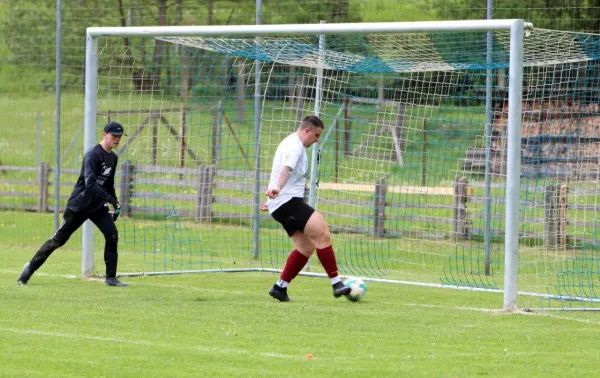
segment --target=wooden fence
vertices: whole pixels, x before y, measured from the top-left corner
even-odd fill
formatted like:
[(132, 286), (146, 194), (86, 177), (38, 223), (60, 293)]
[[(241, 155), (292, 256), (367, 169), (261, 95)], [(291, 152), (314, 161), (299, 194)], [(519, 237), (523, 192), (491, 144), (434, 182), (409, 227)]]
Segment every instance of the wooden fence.
[[(371, 220), (372, 227), (341, 227), (331, 226), (332, 232), (348, 232), (369, 234), (378, 237), (396, 237), (407, 236), (439, 239), (448, 238), (460, 240), (483, 234), (483, 228), (473, 229), (474, 220), (483, 219), (483, 212), (469, 211), (469, 203), (484, 204), (485, 198), (475, 195), (475, 190), (464, 177), (457, 177), (452, 188), (404, 187), (389, 187), (384, 177), (372, 185), (356, 184), (320, 183), (319, 190), (372, 192), (369, 200), (338, 199), (329, 202), (325, 197), (319, 201), (324, 205), (333, 204), (353, 206), (364, 212), (360, 216)], [(120, 164), (120, 172), (116, 176), (123, 216), (132, 216), (138, 214), (157, 215), (165, 209), (135, 205), (134, 199), (163, 198), (172, 201), (184, 201), (191, 204), (178, 211), (178, 215), (201, 222), (219, 218), (251, 219), (252, 213), (214, 211), (214, 204), (227, 204), (235, 206), (252, 206), (251, 194), (254, 188), (254, 172), (217, 170), (212, 166), (200, 165), (196, 168), (161, 167), (155, 166), (135, 166), (128, 162)], [(17, 201), (1, 201), (0, 207), (42, 212), (50, 211), (49, 204), (53, 197), (50, 190), (53, 184), (50, 180), (52, 169), (46, 161), (37, 167), (0, 166), (0, 172), (16, 172), (36, 179), (7, 179), (5, 174), (0, 174), (0, 197), (8, 199), (12, 197), (31, 198), (27, 204), (10, 204)], [(545, 202), (521, 201), (523, 205), (545, 210), (543, 218), (522, 218), (521, 221), (539, 225), (543, 223), (545, 244), (549, 248), (563, 248), (569, 244), (567, 232), (568, 210), (586, 210), (598, 212), (600, 207), (595, 205), (568, 204), (569, 188), (565, 185), (548, 185), (545, 189)], [(390, 200), (390, 193), (426, 194), (452, 196), (452, 205), (401, 203)], [(438, 231), (416, 233), (396, 230), (390, 223), (415, 222), (447, 224), (448, 232)], [(80, 170), (63, 168), (61, 184), (61, 203), (66, 203)], [(453, 217), (447, 218), (422, 215), (430, 209), (441, 208), (452, 209)], [(192, 194), (182, 193), (161, 193), (155, 189), (163, 186), (191, 189)], [(410, 215), (389, 215), (397, 209), (410, 207), (418, 209)], [(238, 196), (218, 194), (222, 189), (247, 194)], [(503, 214), (494, 214), (491, 219), (497, 224), (503, 224)], [(146, 177), (150, 177), (147, 181), (153, 184), (153, 191), (143, 191)], [(492, 229), (494, 236), (502, 239), (504, 229)], [(1, 188), (19, 186), (21, 191), (6, 191)], [(528, 235), (526, 230), (521, 236), (541, 237), (539, 232)], [(504, 198), (493, 198), (495, 205), (504, 203)], [(263, 172), (261, 178), (265, 183), (269, 175)], [(342, 214), (350, 219), (360, 215), (354, 214)], [(364, 209), (372, 208), (371, 215), (365, 215)], [(268, 213), (261, 213), (261, 218), (268, 219)]]

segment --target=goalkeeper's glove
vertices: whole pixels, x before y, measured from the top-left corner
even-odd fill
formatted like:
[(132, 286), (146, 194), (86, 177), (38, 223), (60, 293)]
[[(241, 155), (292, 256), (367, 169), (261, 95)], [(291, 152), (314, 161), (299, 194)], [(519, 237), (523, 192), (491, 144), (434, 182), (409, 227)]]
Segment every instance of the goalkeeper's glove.
[(109, 196), (109, 198), (107, 202), (110, 203), (115, 210), (119, 207), (119, 203), (118, 203), (117, 199), (111, 196)]
[(115, 209), (114, 213), (113, 214), (113, 221), (115, 221), (117, 220), (119, 216), (121, 211), (121, 207), (119, 203), (117, 203)]

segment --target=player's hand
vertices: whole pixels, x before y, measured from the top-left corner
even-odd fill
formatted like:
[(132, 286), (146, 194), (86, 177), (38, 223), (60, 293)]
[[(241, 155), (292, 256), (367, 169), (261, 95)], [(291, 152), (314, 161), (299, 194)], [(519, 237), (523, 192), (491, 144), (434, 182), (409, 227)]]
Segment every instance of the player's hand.
[(280, 193), (280, 189), (278, 188), (270, 188), (264, 193), (271, 199), (275, 199), (279, 194)]
[(259, 210), (262, 211), (268, 211), (268, 206), (266, 202), (264, 203), (259, 206)]
[(118, 200), (117, 202), (116, 198), (110, 197), (110, 200), (108, 201), (112, 206), (115, 211), (119, 205)]
[(115, 221), (117, 220), (119, 216), (121, 211), (121, 207), (119, 203), (116, 204), (115, 210), (112, 217), (113, 217), (113, 221)]

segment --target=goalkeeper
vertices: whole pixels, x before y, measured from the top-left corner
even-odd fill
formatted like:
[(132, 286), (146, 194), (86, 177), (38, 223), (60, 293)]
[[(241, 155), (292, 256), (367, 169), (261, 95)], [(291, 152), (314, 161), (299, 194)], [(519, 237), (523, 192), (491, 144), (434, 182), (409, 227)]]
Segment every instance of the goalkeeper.
[[(116, 122), (110, 122), (104, 128), (102, 135), (102, 141), (87, 152), (84, 157), (80, 175), (68, 200), (62, 223), (52, 238), (45, 242), (32, 258), (30, 262), (26, 263), (17, 281), (21, 285), (27, 284), (33, 273), (41, 267), (53, 251), (65, 244), (73, 233), (88, 219), (92, 221), (104, 235), (105, 241), (104, 258), (106, 266), (106, 276), (105, 283), (109, 286), (129, 286), (116, 278), (118, 255), (117, 249), (118, 243), (118, 233), (115, 223), (120, 213), (120, 208), (114, 188), (114, 178), (118, 157), (112, 150), (118, 146), (123, 134), (123, 126)], [(111, 215), (107, 203), (111, 204), (115, 211)]]
[(263, 211), (268, 211), (274, 219), (280, 223), (294, 243), (295, 248), (288, 257), (283, 270), (277, 283), (269, 290), (269, 294), (276, 299), (283, 302), (290, 301), (287, 291), (288, 285), (301, 271), (315, 250), (318, 258), (329, 278), (333, 287), (333, 294), (336, 298), (349, 294), (350, 288), (344, 286), (338, 274), (338, 269), (327, 224), (320, 213), (316, 211), (303, 200), (308, 168), (308, 162), (306, 148), (317, 142), (324, 127), (323, 123), (317, 116), (308, 116), (300, 124), (297, 130), (284, 139), (279, 145), (275, 153), (270, 181), (266, 194), (270, 199), (259, 208)]

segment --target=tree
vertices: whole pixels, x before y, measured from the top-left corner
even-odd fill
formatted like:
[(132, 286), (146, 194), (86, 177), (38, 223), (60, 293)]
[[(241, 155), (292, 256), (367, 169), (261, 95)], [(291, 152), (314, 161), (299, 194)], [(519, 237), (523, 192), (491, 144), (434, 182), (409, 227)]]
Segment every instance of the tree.
[[(600, 0), (504, 0), (499, 7), (497, 3), (493, 10), (493, 19), (504, 19), (521, 18), (534, 23), (535, 27), (540, 28), (598, 33), (600, 29)], [(486, 2), (481, 0), (434, 0), (432, 6), (440, 19), (452, 20), (469, 19), (479, 19), (486, 18)]]

